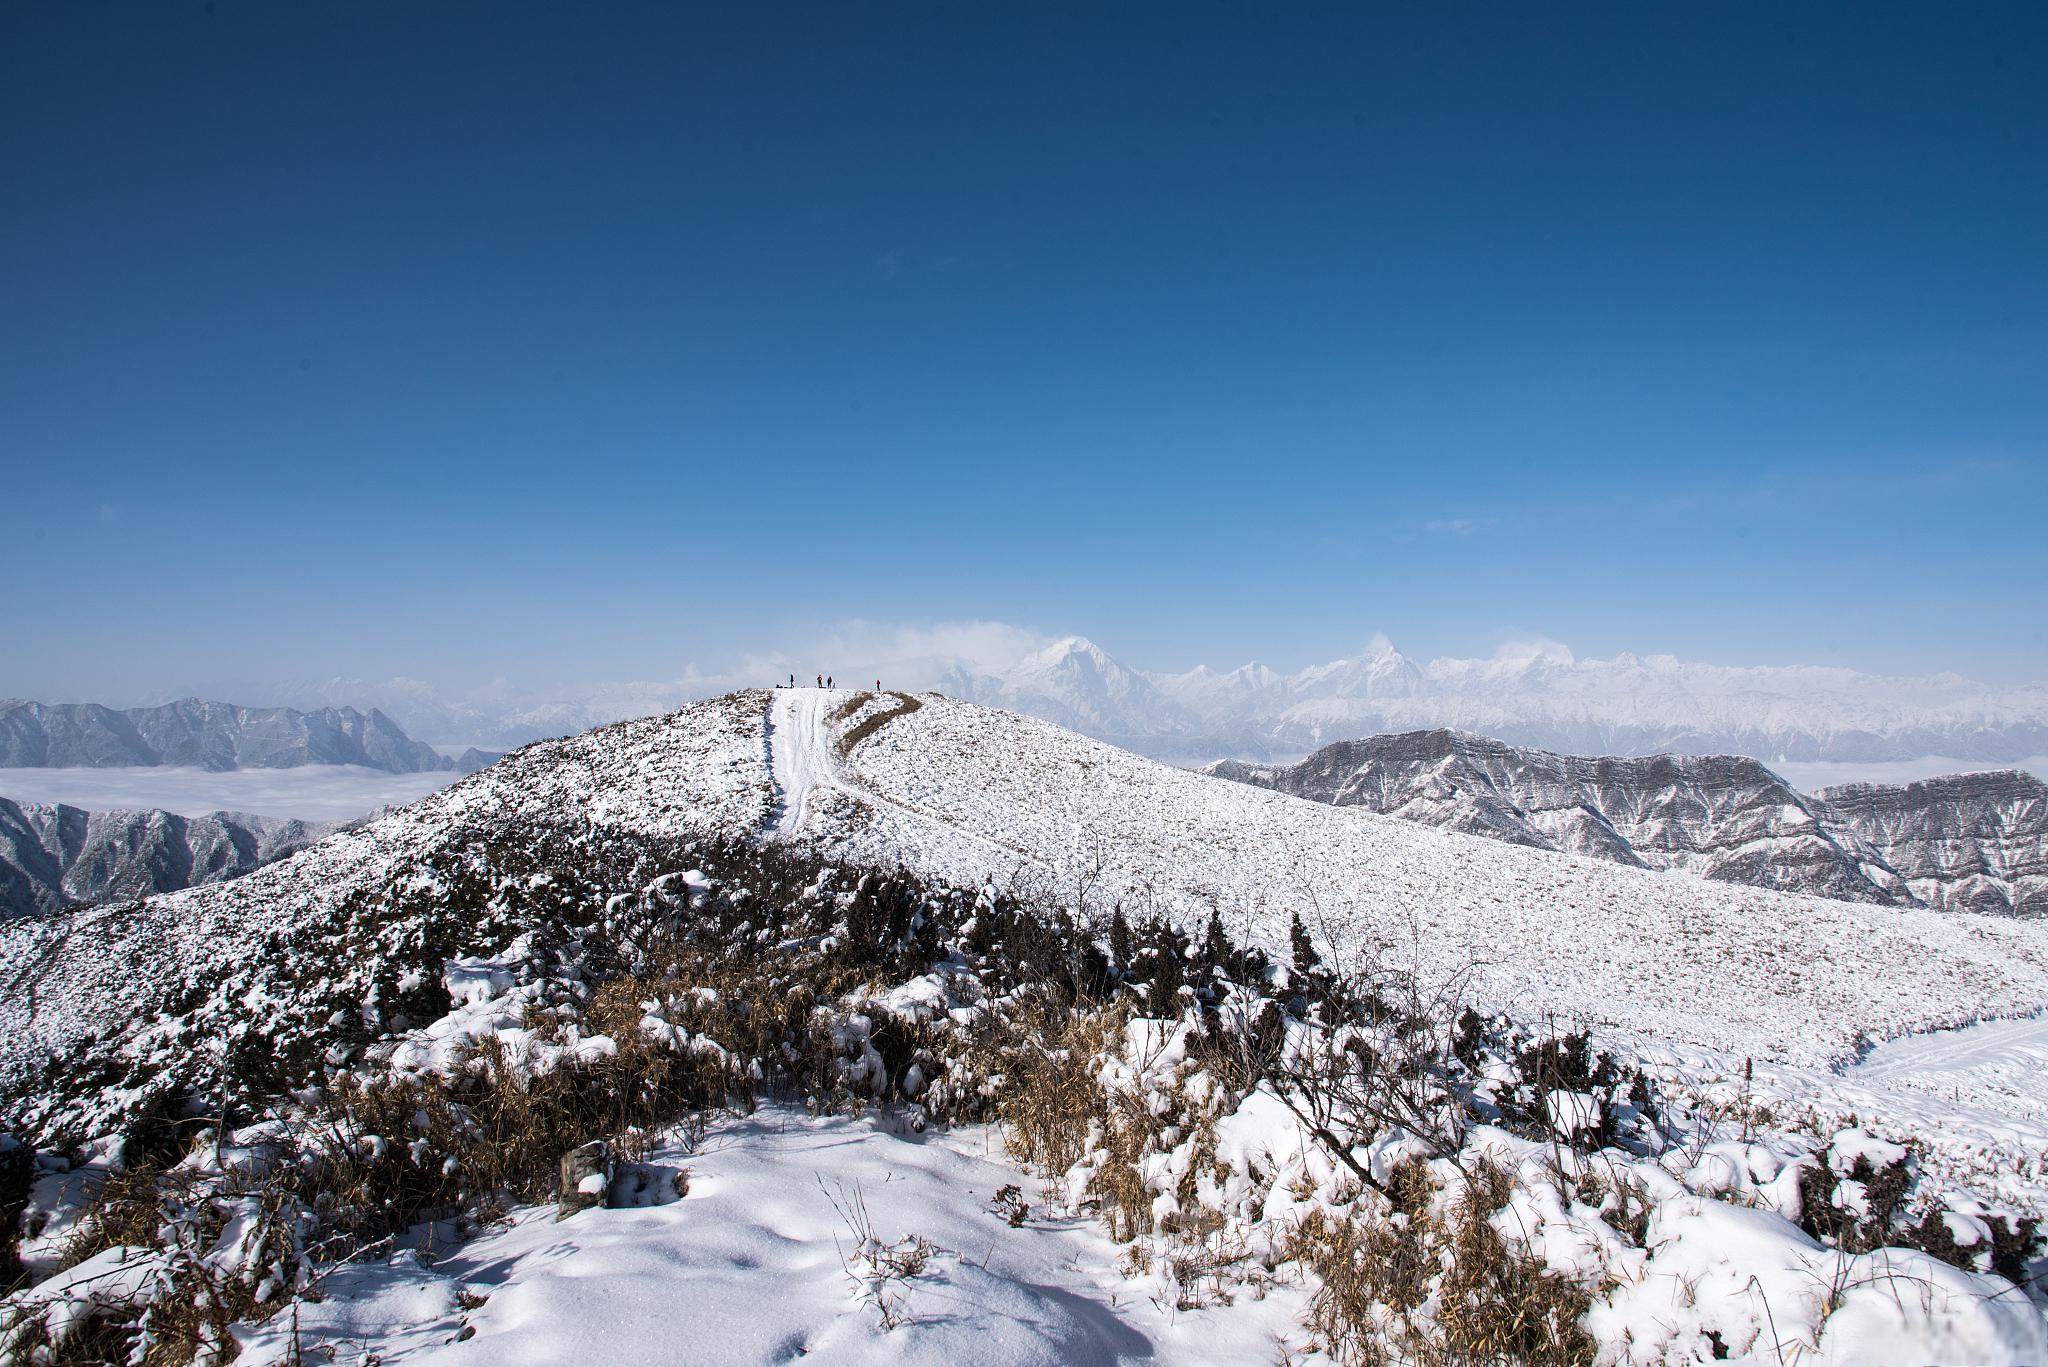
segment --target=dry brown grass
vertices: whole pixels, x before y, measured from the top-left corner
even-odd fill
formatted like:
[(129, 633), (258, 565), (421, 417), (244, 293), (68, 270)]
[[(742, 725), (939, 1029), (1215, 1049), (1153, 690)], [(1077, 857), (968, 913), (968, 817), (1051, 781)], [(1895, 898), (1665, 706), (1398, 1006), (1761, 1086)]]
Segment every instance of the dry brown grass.
[(834, 722), (844, 721), (856, 713), (877, 695), (873, 692), (864, 690), (855, 693), (846, 701), (829, 714), (829, 719)]
[(1459, 1196), (1444, 1209), (1434, 1201), (1427, 1167), (1418, 1162), (1395, 1169), (1382, 1211), (1355, 1210), (1340, 1216), (1317, 1210), (1297, 1227), (1286, 1250), (1316, 1277), (1307, 1321), (1333, 1357), (1351, 1367), (1380, 1367), (1397, 1362), (1432, 1367), (1496, 1364), (1535, 1367), (1590, 1367), (1596, 1346), (1578, 1323), (1592, 1303), (1586, 1290), (1511, 1247), (1491, 1222), (1512, 1189), (1508, 1174), (1491, 1166), (1476, 1167)]
[(892, 693), (887, 695), (897, 700), (897, 706), (892, 709), (873, 713), (844, 733), (838, 741), (837, 752), (843, 760), (860, 744), (889, 723), (922, 707), (921, 701), (913, 695), (905, 693)]
[[(124, 1360), (138, 1367), (178, 1367), (202, 1356), (223, 1362), (234, 1354), (233, 1326), (264, 1320), (282, 1303), (274, 1292), (259, 1300), (269, 1268), (289, 1263), (298, 1252), (290, 1202), (283, 1183), (232, 1177), (210, 1188), (189, 1169), (164, 1169), (149, 1163), (110, 1175), (95, 1193), (64, 1259), (71, 1266), (114, 1246), (155, 1250), (164, 1258), (151, 1305), (139, 1310), (110, 1302), (56, 1339), (36, 1319), (10, 1325), (0, 1360), (45, 1362), (53, 1367)], [(244, 1234), (246, 1258), (240, 1268), (215, 1266), (207, 1257), (232, 1218), (249, 1218)]]
[[(1099, 1079), (1104, 1059), (1125, 1052), (1130, 1005), (1120, 1002), (1062, 1014), (1052, 1006), (1031, 1006), (971, 1045), (975, 1066), (1003, 1079), (995, 1101), (1012, 1157), (1054, 1179), (1063, 1176), (1095, 1146), (1101, 1151), (1087, 1191), (1114, 1240), (1125, 1242), (1157, 1232), (1177, 1236), (1181, 1246), (1165, 1251), (1166, 1258), (1188, 1257), (1191, 1267), (1214, 1253), (1208, 1245), (1223, 1223), (1220, 1215), (1201, 1206), (1196, 1195), (1203, 1172), (1226, 1178), (1216, 1158), (1215, 1124), (1220, 1104), (1214, 1096), (1198, 1100), (1188, 1085), (1194, 1069), (1185, 1065), (1165, 1086), (1142, 1097), (1106, 1088)], [(1189, 1141), (1196, 1150), (1175, 1194), (1182, 1210), (1161, 1224), (1154, 1218), (1155, 1193), (1144, 1182), (1139, 1165), (1147, 1156)]]

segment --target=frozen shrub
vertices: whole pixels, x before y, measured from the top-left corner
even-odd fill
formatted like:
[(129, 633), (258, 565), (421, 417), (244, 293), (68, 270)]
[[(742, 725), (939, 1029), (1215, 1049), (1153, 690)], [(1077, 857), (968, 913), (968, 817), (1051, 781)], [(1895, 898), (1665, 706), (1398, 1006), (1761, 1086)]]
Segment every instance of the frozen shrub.
[(0, 1293), (11, 1290), (21, 1281), (23, 1274), (18, 1248), (21, 1231), (21, 1218), (28, 1202), (35, 1171), (35, 1151), (8, 1134), (0, 1131)]

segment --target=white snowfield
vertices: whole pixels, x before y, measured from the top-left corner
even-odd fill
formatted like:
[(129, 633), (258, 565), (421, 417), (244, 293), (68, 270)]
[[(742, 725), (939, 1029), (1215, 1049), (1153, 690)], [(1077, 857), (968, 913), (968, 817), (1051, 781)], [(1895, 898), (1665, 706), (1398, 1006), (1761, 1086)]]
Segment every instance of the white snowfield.
[[(795, 1362), (998, 1367), (1106, 1367), (1118, 1363), (1266, 1362), (1295, 1324), (1303, 1293), (1292, 1285), (1219, 1313), (1178, 1314), (1149, 1279), (1136, 1283), (1118, 1267), (1125, 1253), (1092, 1219), (1063, 1217), (1039, 1206), (1039, 1189), (1004, 1159), (1000, 1136), (983, 1128), (913, 1135), (884, 1116), (807, 1118), (799, 1109), (768, 1107), (751, 1117), (721, 1121), (697, 1148), (664, 1148), (648, 1156), (652, 1204), (636, 1209), (590, 1209), (557, 1224), (554, 1206), (533, 1207), (430, 1267), (408, 1252), (386, 1264), (348, 1267), (322, 1285), (323, 1300), (299, 1308), (295, 1358), (286, 1316), (246, 1334), (238, 1363), (355, 1362), (366, 1350), (389, 1367), (555, 1367), (559, 1363), (614, 1367), (712, 1366)], [(896, 1284), (857, 1280), (859, 1239), (847, 1219), (862, 1207), (879, 1241), (927, 1240), (929, 1259), (918, 1276)], [(1036, 1215), (1015, 1229), (993, 1198), (1002, 1187), (1022, 1183)], [(676, 1172), (686, 1173), (687, 1194), (670, 1201)], [(885, 1329), (876, 1294), (898, 1323)]]
[[(1275, 794), (1155, 763), (1034, 719), (926, 694), (840, 758), (839, 736), (888, 701), (882, 698), (836, 723), (829, 717), (852, 696), (797, 689), (774, 694), (769, 731), (782, 803), (779, 837), (813, 840), (850, 862), (900, 864), (928, 874), (1040, 892), (1105, 915), (1112, 906), (1196, 921), (1216, 906), (1232, 931), (1282, 954), (1294, 909), (1343, 961), (1373, 958), (1462, 982), (1482, 1008), (1585, 1026), (1658, 1064), (1665, 1082), (1731, 1108), (1745, 1100), (1830, 1126), (1865, 1122), (1922, 1143), (1929, 1166), (1960, 1186), (2030, 1209), (2048, 1210), (2048, 1068), (2035, 1064), (2048, 1050), (2048, 926), (2040, 922), (1887, 908), (1770, 892), (1516, 846)], [(1738, 1083), (1748, 1060), (1756, 1064), (1754, 1088)]]
[(522, 750), (478, 774), (364, 826), (343, 832), (241, 879), (151, 899), (0, 925), (0, 1085), (49, 1056), (61, 1056), (95, 1027), (118, 1027), (143, 1016), (167, 977), (250, 961), (269, 933), (287, 931), (316, 907), (331, 908), (398, 869), (413, 867), (458, 820), (555, 821), (661, 836), (699, 836), (758, 830), (770, 798), (762, 693), (713, 699), (670, 716), (627, 722)]
[(1465, 974), (1483, 1005), (1811, 1066), (1845, 1061), (1868, 1041), (1995, 1016), (2027, 1015), (2048, 1006), (2048, 932), (2031, 922), (1891, 909), (1755, 890), (1518, 847), (1274, 794), (1154, 763), (1037, 720), (927, 694), (838, 760), (838, 728), (810, 689), (776, 693), (770, 729), (776, 774), (802, 785), (780, 834), (818, 841), (850, 861), (901, 864), (927, 873), (1042, 892), (1105, 914), (1119, 902), (1129, 916), (1163, 913), (1188, 921), (1218, 908), (1230, 931), (1279, 950), (1294, 910), (1344, 958), (1414, 965), (1435, 977)]

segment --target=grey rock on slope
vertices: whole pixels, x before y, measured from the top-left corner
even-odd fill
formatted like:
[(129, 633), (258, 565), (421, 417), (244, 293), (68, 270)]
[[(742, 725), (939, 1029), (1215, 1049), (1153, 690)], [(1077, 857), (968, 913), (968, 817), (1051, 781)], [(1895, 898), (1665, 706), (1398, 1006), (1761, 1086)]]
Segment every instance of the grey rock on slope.
[(67, 906), (130, 899), (228, 880), (308, 846), (335, 829), (328, 825), (226, 812), (190, 818), (159, 810), (91, 812), (63, 804), (20, 803), (0, 797), (0, 919), (58, 911)]
[(413, 740), (382, 711), (361, 712), (351, 707), (331, 707), (308, 713), (286, 708), (257, 708), (191, 699), (150, 707), (119, 710), (95, 704), (49, 704), (13, 699), (0, 700), (0, 767), (107, 767), (177, 765), (224, 771), (246, 768), (281, 768), (312, 764), (352, 764), (398, 773), (450, 770), (454, 764), (428, 745)]
[(1328, 745), (1294, 766), (1252, 765), (1227, 760), (1207, 767), (1214, 775), (1334, 805), (1352, 806), (1504, 841), (1655, 869), (1675, 869), (1720, 881), (1855, 901), (1910, 905), (1914, 898), (1880, 852), (1756, 760), (1736, 756), (1615, 758), (1560, 755), (1454, 731), (1433, 729)]
[(2010, 770), (1952, 775), (1900, 785), (1848, 785), (1820, 790), (1815, 796), (1838, 821), (1852, 828), (1895, 869), (1921, 903), (1942, 909), (2048, 917), (2048, 785), (2028, 773)]

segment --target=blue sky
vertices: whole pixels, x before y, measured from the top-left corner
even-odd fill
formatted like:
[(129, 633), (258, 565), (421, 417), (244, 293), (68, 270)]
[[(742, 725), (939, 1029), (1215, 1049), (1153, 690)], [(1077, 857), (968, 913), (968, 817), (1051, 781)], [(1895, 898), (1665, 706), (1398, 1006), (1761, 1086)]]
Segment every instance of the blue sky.
[(268, 4), (10, 5), (0, 19), (0, 526), (13, 582), (0, 604), (0, 694), (124, 697), (197, 679), (406, 674), (447, 683), (668, 677), (825, 632), (835, 623), (989, 620), (1088, 634), (1145, 668), (1329, 659), (1383, 629), (1411, 655), (1482, 654), (1510, 636), (1733, 663), (1810, 661), (2019, 681), (2048, 675), (2048, 10), (2038, 5), (1039, 7)]

